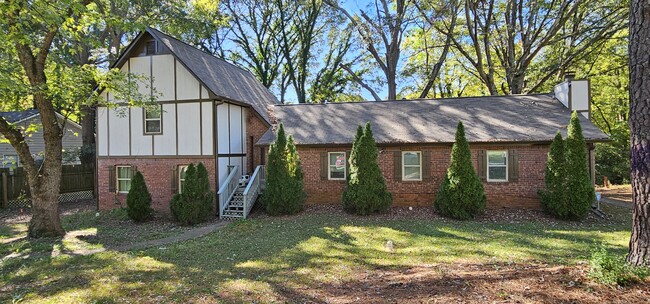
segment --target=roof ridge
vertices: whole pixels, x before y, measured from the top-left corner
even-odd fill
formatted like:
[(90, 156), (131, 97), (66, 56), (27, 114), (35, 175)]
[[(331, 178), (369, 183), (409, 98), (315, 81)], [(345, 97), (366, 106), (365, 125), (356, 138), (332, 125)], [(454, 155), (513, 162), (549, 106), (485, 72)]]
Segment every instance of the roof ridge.
[(196, 51), (198, 51), (218, 60), (237, 68), (245, 72), (247, 72), (253, 75), (250, 71), (232, 62), (230, 62), (225, 59), (215, 56), (215, 55), (191, 45), (190, 44), (168, 34), (158, 29), (151, 27), (147, 27), (147, 30), (152, 30), (169, 38), (181, 43), (190, 48)]
[(553, 97), (552, 93), (536, 93), (532, 94), (523, 94), (501, 95), (466, 96), (453, 97), (437, 98), (425, 98), (403, 99), (384, 100), (378, 101), (369, 100), (359, 101), (345, 101), (339, 102), (317, 103), (292, 103), (278, 104), (278, 106), (310, 106), (323, 105), (346, 104), (373, 104), (390, 103), (399, 102), (422, 101), (431, 101), (452, 100), (465, 99), (488, 98), (518, 97), (539, 96), (544, 96)]

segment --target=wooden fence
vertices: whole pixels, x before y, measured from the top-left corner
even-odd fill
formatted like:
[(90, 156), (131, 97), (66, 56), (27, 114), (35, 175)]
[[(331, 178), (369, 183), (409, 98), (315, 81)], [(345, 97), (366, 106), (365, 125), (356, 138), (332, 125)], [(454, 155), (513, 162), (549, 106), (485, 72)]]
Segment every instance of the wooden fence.
[[(22, 167), (12, 169), (6, 168), (0, 168), (0, 207), (24, 206), (30, 203), (30, 193), (27, 180), (27, 176)], [(94, 178), (95, 170), (93, 166), (71, 165), (64, 165), (62, 168), (62, 174), (60, 190), (61, 197), (68, 201), (71, 198), (85, 198), (92, 195), (94, 188)]]

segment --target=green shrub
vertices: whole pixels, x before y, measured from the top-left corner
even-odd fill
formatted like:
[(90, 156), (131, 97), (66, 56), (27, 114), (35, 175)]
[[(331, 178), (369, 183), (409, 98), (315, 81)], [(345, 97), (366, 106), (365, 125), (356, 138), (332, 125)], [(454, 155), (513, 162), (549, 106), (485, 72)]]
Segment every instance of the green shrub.
[(650, 268), (641, 266), (642, 267), (636, 267), (626, 263), (624, 257), (620, 256), (616, 256), (609, 254), (605, 248), (601, 247), (591, 255), (589, 277), (602, 284), (625, 286), (642, 281), (646, 278), (650, 276)]
[(565, 144), (561, 134), (558, 131), (550, 147), (545, 172), (545, 183), (546, 189), (539, 192), (542, 199), (542, 208), (548, 213), (561, 218), (565, 218), (567, 214), (567, 200), (565, 195), (566, 191)]
[(210, 190), (210, 185), (207, 170), (203, 164), (199, 163), (196, 167), (192, 164), (189, 165), (186, 171), (184, 186), (182, 192), (173, 196), (170, 205), (171, 212), (174, 218), (184, 225), (194, 225), (205, 221), (214, 216), (214, 194)]
[(153, 214), (153, 210), (151, 207), (152, 200), (151, 195), (148, 190), (142, 174), (137, 170), (131, 181), (131, 186), (126, 199), (128, 217), (137, 222), (142, 222), (150, 219)]
[(277, 134), (276, 140), (270, 147), (268, 157), (266, 187), (262, 194), (260, 201), (264, 204), (266, 212), (272, 215), (290, 214), (294, 214), (299, 212), (303, 209), (303, 205), (306, 198), (306, 194), (304, 190), (303, 174), (300, 162), (293, 139), (290, 135), (287, 141), (283, 125), (280, 124)]
[(342, 195), (343, 208), (349, 212), (361, 215), (365, 215), (377, 212), (384, 212), (389, 209), (392, 202), (392, 195), (388, 190), (378, 164), (378, 151), (371, 128), (370, 123), (366, 123), (364, 131), (359, 125), (349, 160), (349, 171), (346, 179), (347, 186)]
[(486, 198), (483, 185), (472, 164), (470, 148), (465, 136), (463, 122), (459, 122), (457, 128), (455, 142), (452, 148), (451, 161), (445, 177), (437, 194), (434, 204), (435, 209), (441, 214), (445, 216), (457, 219), (469, 219), (483, 212), (486, 206)]

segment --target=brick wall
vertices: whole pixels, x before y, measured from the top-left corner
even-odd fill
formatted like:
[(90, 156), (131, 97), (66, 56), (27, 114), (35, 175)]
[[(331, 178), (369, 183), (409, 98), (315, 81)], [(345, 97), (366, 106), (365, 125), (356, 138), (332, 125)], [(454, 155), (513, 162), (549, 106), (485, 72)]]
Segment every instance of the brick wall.
[(208, 171), (210, 179), (211, 189), (216, 192), (215, 187), (215, 163), (214, 158), (210, 157), (200, 158), (167, 158), (161, 157), (159, 158), (102, 158), (98, 159), (98, 196), (100, 210), (109, 210), (120, 206), (120, 202), (123, 206), (126, 206), (126, 194), (117, 194), (109, 192), (109, 168), (113, 166), (124, 165), (137, 166), (137, 170), (143, 174), (148, 189), (152, 196), (152, 206), (157, 212), (169, 213), (169, 202), (173, 196), (172, 189), (172, 171), (179, 165), (187, 165), (191, 163), (197, 164), (202, 161)]
[[(442, 147), (380, 147), (379, 162), (389, 190), (393, 195), (393, 205), (402, 206), (430, 206), (443, 179), (450, 161), (451, 145)], [(488, 204), (488, 208), (512, 207), (519, 208), (540, 208), (540, 202), (537, 191), (544, 187), (544, 172), (548, 149), (547, 145), (536, 146), (526, 145), (515, 146), (485, 145), (473, 145), (471, 148), (473, 161), (476, 170), (478, 150), (501, 150), (516, 149), (519, 157), (519, 179), (515, 182), (484, 182)], [(321, 179), (320, 170), (320, 153), (325, 152), (346, 151), (351, 148), (311, 148), (299, 147), (298, 150), (305, 175), (305, 189), (308, 194), (307, 204), (336, 204), (340, 203), (342, 191), (345, 187), (345, 181), (334, 181)], [(394, 152), (399, 150), (418, 151), (431, 151), (430, 179), (426, 181), (400, 181), (394, 177)]]
[(255, 144), (270, 127), (270, 126), (263, 121), (253, 110), (249, 110), (246, 120), (247, 136), (247, 153), (250, 154), (251, 152), (251, 147), (253, 147), (253, 153), (252, 157), (253, 161), (248, 160), (248, 169), (251, 174), (258, 165), (261, 165), (261, 161), (263, 156), (260, 146), (255, 146)]

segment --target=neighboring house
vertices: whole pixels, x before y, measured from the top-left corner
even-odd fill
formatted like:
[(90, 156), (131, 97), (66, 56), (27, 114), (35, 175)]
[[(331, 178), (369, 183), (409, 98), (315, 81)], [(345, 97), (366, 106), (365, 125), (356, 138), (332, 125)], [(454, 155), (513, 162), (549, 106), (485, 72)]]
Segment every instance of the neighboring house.
[[(566, 132), (572, 109), (582, 113), (582, 124), (593, 179), (594, 161), (594, 143), (609, 139), (589, 121), (589, 81), (569, 79), (556, 87), (553, 94), (526, 95), (374, 102), (286, 105), (279, 105), (276, 98), (247, 71), (203, 52), (153, 29), (147, 29), (134, 40), (114, 66), (123, 70), (152, 77), (152, 84), (159, 96), (159, 107), (127, 108), (109, 92), (100, 93), (107, 103), (118, 103), (118, 108), (98, 106), (97, 121), (99, 209), (111, 209), (124, 199), (135, 169), (143, 173), (157, 210), (167, 212), (171, 196), (182, 188), (185, 165), (203, 161), (209, 172), (213, 191), (219, 191), (219, 215), (227, 217), (245, 217), (263, 181), (263, 168), (269, 144), (273, 142), (275, 126), (282, 122), (288, 134), (294, 136), (303, 167), (308, 203), (339, 203), (347, 174), (346, 163), (357, 126), (371, 122), (379, 150), (379, 163), (396, 205), (431, 205), (447, 168), (457, 122), (463, 121), (472, 152), (474, 164), (485, 185), (489, 207), (540, 208), (537, 192), (544, 187), (544, 171), (549, 145), (557, 131)], [(243, 175), (252, 175), (245, 188), (237, 184)], [(140, 89), (145, 93), (151, 90), (144, 86)]]
[[(31, 152), (37, 161), (43, 158), (43, 154), (45, 149), (45, 143), (43, 137), (40, 115), (37, 109), (32, 109), (23, 111), (0, 112), (0, 114), (6, 121), (15, 125), (25, 131), (25, 136)], [(78, 153), (82, 145), (82, 140), (81, 135), (82, 129), (80, 125), (65, 117), (58, 113), (55, 113), (61, 122), (65, 121), (64, 128), (64, 133), (62, 141), (64, 154), (67, 152), (73, 153), (73, 156), (64, 159), (64, 163), (68, 163), (72, 164), (79, 163)], [(5, 168), (21, 167), (17, 153), (11, 144), (7, 142), (0, 142), (0, 167)]]

